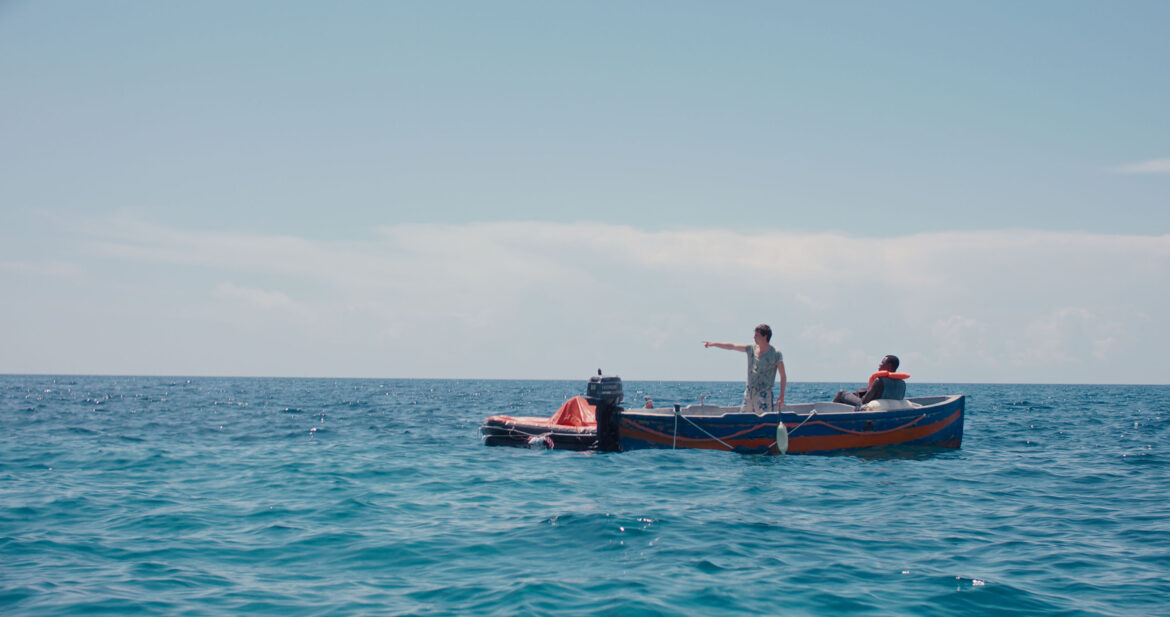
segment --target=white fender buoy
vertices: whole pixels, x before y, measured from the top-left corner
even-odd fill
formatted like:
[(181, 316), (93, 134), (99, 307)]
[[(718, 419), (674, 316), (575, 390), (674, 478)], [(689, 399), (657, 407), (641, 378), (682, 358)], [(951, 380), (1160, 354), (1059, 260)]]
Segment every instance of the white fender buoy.
[(789, 438), (787, 429), (782, 419), (779, 419), (776, 434), (776, 447), (779, 454), (786, 454), (788, 447)]

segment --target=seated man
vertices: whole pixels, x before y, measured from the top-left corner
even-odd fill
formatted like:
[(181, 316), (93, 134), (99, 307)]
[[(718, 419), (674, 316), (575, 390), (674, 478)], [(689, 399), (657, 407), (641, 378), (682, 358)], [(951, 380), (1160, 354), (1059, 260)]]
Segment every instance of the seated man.
[(909, 378), (909, 374), (896, 372), (900, 362), (895, 355), (887, 355), (881, 360), (878, 371), (871, 376), (866, 387), (855, 392), (839, 391), (832, 402), (849, 404), (859, 408), (863, 405), (877, 399), (904, 399), (906, 390), (905, 379)]

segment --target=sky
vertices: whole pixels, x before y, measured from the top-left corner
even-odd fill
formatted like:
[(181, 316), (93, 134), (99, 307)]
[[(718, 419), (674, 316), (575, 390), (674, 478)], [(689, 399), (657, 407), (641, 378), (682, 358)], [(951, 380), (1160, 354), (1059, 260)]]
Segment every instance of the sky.
[(599, 369), (632, 380), (743, 380), (743, 354), (703, 348), (702, 340), (749, 343), (756, 324), (769, 323), (792, 381), (863, 381), (887, 352), (897, 354), (914, 381), (948, 382), (1169, 384), (1170, 282), (1170, 3), (1162, 2), (555, 2), (112, 2), (0, 0), (0, 373), (546, 379), (585, 379)]

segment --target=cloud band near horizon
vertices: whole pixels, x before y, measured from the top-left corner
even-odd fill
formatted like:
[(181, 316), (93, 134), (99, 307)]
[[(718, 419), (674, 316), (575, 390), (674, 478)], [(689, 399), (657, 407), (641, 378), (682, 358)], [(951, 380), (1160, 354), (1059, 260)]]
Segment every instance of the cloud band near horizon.
[(1170, 158), (1158, 158), (1124, 165), (1114, 168), (1115, 173), (1128, 174), (1170, 174)]
[[(650, 231), (619, 225), (522, 222), (455, 225), (387, 225), (368, 240), (344, 242), (173, 228), (122, 215), (90, 229), (89, 263), (79, 264), (90, 281), (119, 280), (119, 294), (94, 294), (107, 319), (101, 326), (128, 343), (126, 357), (87, 358), (83, 340), (68, 367), (54, 367), (51, 358), (26, 348), (39, 363), (23, 364), (17, 354), (0, 355), (0, 370), (217, 374), (441, 377), (570, 378), (603, 365), (636, 379), (738, 379), (737, 361), (703, 352), (698, 340), (747, 339), (756, 322), (772, 323), (794, 380), (853, 380), (885, 353), (898, 353), (919, 378), (932, 381), (1004, 381), (1166, 383), (1160, 351), (1170, 340), (1160, 314), (1170, 298), (1170, 237), (1027, 231), (929, 233), (893, 238), (859, 238), (837, 233), (744, 232), (694, 229)], [(171, 348), (183, 351), (172, 369), (143, 367), (141, 357), (167, 359), (148, 338), (162, 319), (180, 320)], [(188, 300), (172, 306), (160, 298), (160, 290)], [(147, 267), (162, 279), (135, 278), (139, 267)], [(46, 298), (28, 297), (22, 303), (51, 302)], [(77, 284), (74, 276), (60, 279), (62, 286)], [(27, 263), (9, 276), (36, 269)]]

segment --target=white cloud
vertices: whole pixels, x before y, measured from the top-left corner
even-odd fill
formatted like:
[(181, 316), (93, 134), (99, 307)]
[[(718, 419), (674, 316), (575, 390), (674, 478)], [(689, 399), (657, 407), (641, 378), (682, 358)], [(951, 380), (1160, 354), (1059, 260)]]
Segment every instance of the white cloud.
[(822, 324), (813, 324), (803, 329), (800, 338), (813, 344), (828, 347), (835, 347), (845, 344), (850, 339), (850, 333), (848, 329), (839, 327), (835, 328), (826, 326)]
[(1091, 348), (1091, 340), (1089, 336), (1098, 317), (1091, 311), (1081, 307), (1063, 307), (1033, 319), (1024, 331), (1023, 345), (1016, 352), (1015, 361), (1022, 366), (1038, 363), (1053, 365), (1061, 365), (1073, 363), (1085, 357), (1086, 348)]
[(64, 261), (40, 261), (18, 260), (5, 260), (0, 262), (0, 270), (34, 276), (42, 276), (66, 278), (80, 277), (83, 273), (82, 267), (75, 263)]
[(1170, 158), (1161, 158), (1123, 165), (1113, 168), (1113, 172), (1125, 174), (1161, 174), (1170, 173)]
[[(1121, 353), (1133, 353), (1135, 349), (1124, 349), (1131, 345), (1139, 349), (1152, 342), (1143, 338), (1151, 333), (1143, 316), (1130, 314), (1129, 323), (1116, 320), (1116, 312), (1111, 316), (1100, 315), (1097, 311), (1082, 307), (1062, 307), (1037, 317), (1027, 325), (1018, 345), (1014, 345), (1012, 358), (1017, 366), (1026, 367), (1036, 365), (1071, 368), (1080, 366), (1107, 367), (1112, 363), (1126, 360)], [(1149, 355), (1150, 362), (1159, 362), (1154, 355)], [(1156, 331), (1154, 341), (1165, 334)]]
[[(646, 230), (608, 224), (505, 223), (383, 226), (370, 241), (326, 242), (304, 238), (176, 229), (123, 217), (99, 227), (94, 249), (110, 272), (122, 264), (146, 262), (174, 273), (174, 286), (192, 273), (249, 280), (249, 286), (223, 282), (214, 295), (249, 311), (297, 317), (297, 331), (286, 331), (288, 320), (266, 320), (233, 334), (216, 332), (192, 316), (190, 345), (245, 345), (239, 337), (298, 341), (304, 358), (284, 366), (257, 342), (249, 373), (466, 377), (570, 377), (605, 366), (634, 379), (740, 379), (742, 368), (734, 359), (701, 349), (700, 340), (747, 340), (755, 323), (771, 323), (793, 380), (860, 379), (884, 353), (895, 353), (918, 365), (904, 367), (921, 380), (1006, 381), (1101, 380), (1100, 368), (1111, 372), (1110, 381), (1166, 381), (1152, 366), (1161, 361), (1152, 351), (1170, 344), (1167, 326), (1143, 316), (1160, 314), (1170, 300), (1170, 236), (1130, 236), (1022, 231), (933, 233), (891, 238), (853, 238), (842, 234), (740, 233), (723, 230)], [(204, 372), (231, 370), (219, 364)], [(133, 323), (123, 335), (134, 337)]]
[(977, 353), (984, 356), (985, 338), (987, 334), (987, 328), (977, 320), (963, 315), (950, 315), (941, 317), (933, 322), (930, 326), (930, 332), (935, 342), (935, 357), (949, 360), (955, 357)]
[(273, 311), (287, 313), (302, 318), (312, 318), (314, 312), (308, 306), (295, 301), (283, 292), (244, 287), (229, 283), (220, 283), (213, 291), (213, 297), (236, 301), (249, 308), (266, 312)]

